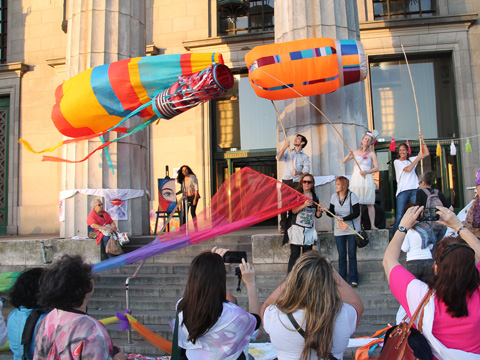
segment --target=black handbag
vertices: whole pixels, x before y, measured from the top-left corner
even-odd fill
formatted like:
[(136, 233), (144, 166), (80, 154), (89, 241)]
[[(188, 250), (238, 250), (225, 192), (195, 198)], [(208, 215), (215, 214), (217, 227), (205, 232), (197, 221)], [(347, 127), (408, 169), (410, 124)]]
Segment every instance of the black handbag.
[[(363, 228), (363, 225), (361, 225), (361, 230), (360, 228), (359, 233), (355, 233), (355, 238), (356, 244), (358, 248), (362, 248), (368, 245), (369, 241), (369, 240), (368, 236), (366, 232)], [(351, 198), (351, 191), (350, 194), (350, 203), (351, 213), (353, 213), (353, 208)], [(357, 231), (355, 227), (355, 222), (356, 221), (352, 220), (353, 230)]]

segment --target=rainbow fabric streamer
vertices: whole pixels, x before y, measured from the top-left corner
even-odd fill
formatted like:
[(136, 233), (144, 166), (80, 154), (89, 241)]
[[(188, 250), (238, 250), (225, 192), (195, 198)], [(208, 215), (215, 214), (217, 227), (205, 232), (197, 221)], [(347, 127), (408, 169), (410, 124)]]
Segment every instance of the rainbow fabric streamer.
[[(119, 321), (127, 321), (131, 325), (134, 330), (148, 341), (154, 346), (167, 353), (170, 354), (172, 353), (172, 343), (165, 339), (146, 327), (135, 319), (129, 312), (123, 313), (116, 313), (116, 316), (111, 317), (99, 320), (103, 325), (107, 325)], [(125, 329), (121, 330), (125, 332)]]
[(137, 321), (134, 317), (127, 313), (126, 315), (132, 328), (149, 342), (154, 346), (160, 349), (169, 354), (173, 353), (172, 352), (172, 343), (150, 330), (142, 324)]
[(20, 274), (22, 274), (22, 270), (18, 272), (13, 272), (1, 273), (0, 276), (0, 292), (8, 291), (13, 285)]
[(239, 230), (265, 220), (269, 219), (304, 203), (308, 199), (298, 192), (273, 178), (257, 172), (249, 168), (243, 168), (232, 175), (224, 182), (212, 199), (210, 204), (196, 217), (194, 222), (190, 221), (188, 225), (188, 233), (186, 223), (177, 230), (161, 235), (150, 243), (135, 251), (102, 261), (93, 265), (93, 272), (98, 273), (146, 259), (153, 256), (162, 254), (202, 242), (215, 237)]

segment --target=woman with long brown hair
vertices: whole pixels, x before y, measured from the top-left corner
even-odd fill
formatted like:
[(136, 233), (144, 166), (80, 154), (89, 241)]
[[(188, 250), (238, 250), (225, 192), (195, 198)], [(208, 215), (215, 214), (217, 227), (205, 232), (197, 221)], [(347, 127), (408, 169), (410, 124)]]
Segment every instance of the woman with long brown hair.
[(389, 280), (391, 291), (403, 307), (409, 316), (414, 312), (429, 290), (433, 291), (427, 304), (424, 309), (423, 322), (423, 333), (430, 345), (434, 356), (438, 359), (480, 359), (480, 343), (474, 334), (478, 334), (480, 330), (480, 278), (479, 273), (480, 261), (480, 240), (473, 235), (463, 224), (452, 211), (444, 207), (437, 206), (437, 213), (443, 220), (438, 222), (455, 230), (461, 237), (446, 237), (438, 243), (434, 255), (434, 274), (433, 284), (428, 285), (417, 279), (399, 263), (400, 248), (407, 232), (417, 223), (417, 219), (424, 207), (416, 206), (407, 210), (400, 222), (399, 226), (385, 253), (383, 263), (386, 275)]
[(269, 335), (279, 360), (307, 360), (328, 359), (332, 356), (338, 359), (342, 359), (350, 337), (357, 327), (363, 312), (363, 304), (356, 292), (345, 282), (333, 268), (329, 261), (316, 251), (309, 251), (300, 257), (286, 279), (270, 296), (265, 302), (260, 312), (262, 316), (264, 328)]
[[(260, 307), (255, 282), (255, 274), (251, 265), (243, 260), (239, 267), (249, 296), (249, 313), (226, 299), (226, 271), (223, 256), (227, 250), (214, 248), (211, 252), (203, 252), (192, 261), (183, 298), (177, 304), (178, 324), (178, 346), (183, 354), (190, 360), (200, 359), (225, 360), (238, 360), (246, 359), (243, 350), (250, 340), (252, 334), (260, 325), (259, 311)], [(175, 325), (175, 321), (171, 324), (173, 329)]]

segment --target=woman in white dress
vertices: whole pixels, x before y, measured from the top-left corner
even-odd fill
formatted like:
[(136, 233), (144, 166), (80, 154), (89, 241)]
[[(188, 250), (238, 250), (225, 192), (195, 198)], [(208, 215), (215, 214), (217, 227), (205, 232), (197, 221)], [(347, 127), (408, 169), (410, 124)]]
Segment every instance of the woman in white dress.
[(371, 227), (372, 230), (378, 230), (375, 225), (375, 211), (374, 207), (375, 201), (375, 191), (376, 187), (373, 178), (373, 173), (378, 172), (379, 168), (377, 157), (373, 149), (373, 145), (375, 140), (378, 135), (378, 132), (374, 130), (365, 132), (359, 149), (354, 151), (349, 151), (348, 155), (343, 158), (343, 163), (346, 163), (351, 160), (355, 159), (361, 169), (355, 164), (352, 176), (350, 182), (350, 190), (358, 196), (359, 204), (367, 206)]

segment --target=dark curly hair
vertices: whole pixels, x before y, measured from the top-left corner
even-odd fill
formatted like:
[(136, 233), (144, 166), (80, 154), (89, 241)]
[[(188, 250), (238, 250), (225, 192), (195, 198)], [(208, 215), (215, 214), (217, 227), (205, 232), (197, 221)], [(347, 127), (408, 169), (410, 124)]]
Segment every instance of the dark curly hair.
[(182, 165), (178, 171), (177, 172), (177, 182), (182, 185), (183, 185), (184, 179), (185, 179), (185, 175), (183, 175), (182, 170), (184, 168), (186, 168), (189, 175), (195, 175), (191, 168), (190, 167), (186, 165)]
[(40, 307), (37, 302), (37, 298), (39, 290), (40, 279), (45, 269), (41, 268), (33, 268), (23, 272), (17, 279), (10, 292), (9, 296), (9, 300), (12, 305), (16, 308), (23, 306), (26, 308), (31, 309), (39, 308)]
[(45, 271), (41, 278), (40, 285), (40, 292), (38, 301), (40, 305), (46, 308), (54, 308), (64, 310), (69, 310), (77, 308), (82, 305), (86, 295), (93, 289), (93, 277), (91, 264), (87, 264), (80, 255), (63, 255), (60, 259), (53, 264), (49, 269)]

